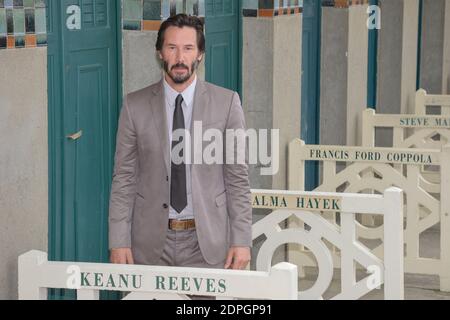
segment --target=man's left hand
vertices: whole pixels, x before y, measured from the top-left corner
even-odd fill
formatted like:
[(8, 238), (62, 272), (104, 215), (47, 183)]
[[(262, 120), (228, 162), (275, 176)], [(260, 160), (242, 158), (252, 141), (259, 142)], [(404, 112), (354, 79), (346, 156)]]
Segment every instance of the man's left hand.
[(234, 246), (229, 249), (224, 269), (230, 269), (240, 270), (245, 269), (251, 258), (250, 249), (249, 247), (240, 247)]

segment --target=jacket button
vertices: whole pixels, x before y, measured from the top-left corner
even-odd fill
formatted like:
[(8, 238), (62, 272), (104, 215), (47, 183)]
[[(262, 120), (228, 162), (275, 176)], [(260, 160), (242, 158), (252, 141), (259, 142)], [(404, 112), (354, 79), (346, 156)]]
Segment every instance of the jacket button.
[(166, 176), (166, 181), (168, 181), (168, 176)]
[(168, 204), (164, 203), (163, 206), (164, 209), (167, 209), (168, 208)]

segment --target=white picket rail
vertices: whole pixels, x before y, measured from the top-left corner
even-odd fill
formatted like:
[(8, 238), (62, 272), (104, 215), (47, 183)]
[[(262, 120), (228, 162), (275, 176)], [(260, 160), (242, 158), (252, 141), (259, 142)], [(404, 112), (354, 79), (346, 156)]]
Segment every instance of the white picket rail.
[[(362, 139), (364, 147), (376, 147), (375, 138), (376, 128), (389, 128), (393, 130), (393, 147), (400, 148), (443, 149), (441, 148), (450, 143), (450, 116), (436, 116), (422, 115), (400, 114), (376, 114), (373, 109), (368, 109), (363, 112), (363, 134)], [(421, 185), (429, 192), (439, 192), (440, 177), (439, 172), (422, 168), (422, 174), (423, 178), (430, 183)]]
[[(404, 241), (406, 245), (405, 256), (405, 272), (421, 274), (439, 275), (441, 291), (450, 291), (450, 197), (446, 196), (450, 194), (450, 145), (445, 146), (442, 152), (438, 150), (381, 148), (305, 145), (303, 141), (298, 139), (291, 142), (289, 150), (289, 190), (304, 190), (305, 164), (306, 160), (322, 161), (323, 165), (322, 176), (322, 183), (315, 191), (324, 191), (331, 192), (336, 190), (355, 193), (371, 191), (381, 193), (389, 187), (394, 186), (402, 189), (405, 195), (405, 215), (406, 223), (404, 235)], [(423, 258), (419, 254), (419, 248), (420, 234), (437, 224), (440, 223), (440, 259)], [(426, 184), (421, 175), (421, 169), (424, 164), (429, 165), (440, 166), (441, 183), (438, 189), (441, 199), (423, 189), (422, 185)], [(357, 222), (357, 234), (358, 238), (384, 241), (383, 225), (372, 229)], [(381, 245), (372, 250), (378, 257), (382, 257), (386, 247)], [(310, 259), (303, 258), (297, 265), (311, 265)], [(339, 172), (337, 168), (337, 163), (347, 163), (346, 167)], [(336, 215), (327, 215), (331, 223), (336, 224)], [(335, 254), (336, 264), (339, 264), (339, 257)], [(402, 165), (403, 169), (399, 170), (395, 165)]]
[[(441, 149), (443, 145), (450, 143), (450, 116), (410, 115), (412, 114), (376, 114), (374, 109), (366, 109), (363, 113), (363, 134), (362, 139), (364, 147), (375, 147), (375, 136), (376, 128), (393, 128), (393, 147), (400, 148)], [(440, 136), (440, 140), (433, 139), (438, 135)], [(408, 130), (413, 132), (407, 132)]]
[(428, 94), (424, 89), (420, 89), (416, 92), (415, 101), (415, 113), (421, 115), (427, 114), (427, 106), (441, 106), (441, 115), (450, 115), (450, 95), (434, 95)]
[[(403, 192), (397, 188), (390, 188), (382, 195), (289, 191), (252, 190), (252, 207), (275, 210), (253, 225), (253, 240), (263, 235), (266, 237), (258, 253), (256, 260), (257, 270), (266, 271), (270, 269), (274, 252), (280, 245), (289, 244), (289, 261), (300, 266), (305, 265), (305, 260), (299, 261), (300, 248), (305, 247), (309, 249), (310, 256), (301, 255), (309, 264), (314, 263), (313, 256), (317, 260), (318, 278), (312, 287), (298, 294), (298, 299), (322, 299), (324, 294), (330, 286), (335, 268), (341, 268), (341, 292), (331, 299), (359, 299), (384, 283), (384, 299), (404, 299), (403, 268), (403, 235), (402, 231), (403, 203)], [(385, 251), (384, 258), (379, 258), (357, 239), (355, 213), (380, 215), (384, 218), (385, 224), (383, 236)], [(377, 274), (369, 276), (357, 282), (355, 266), (357, 262), (371, 272), (378, 270)], [(341, 219), (339, 224), (331, 223), (319, 214), (327, 212), (334, 213), (340, 211)], [(307, 231), (302, 224), (292, 224), (284, 230), (280, 225), (295, 217), (311, 228)], [(335, 251), (327, 246), (324, 240), (340, 250), (340, 264), (336, 264)]]
[(297, 299), (297, 266), (284, 262), (276, 265), (267, 272), (239, 270), (231, 270), (133, 265), (123, 265), (103, 263), (56, 262), (47, 261), (47, 253), (33, 250), (19, 256), (18, 285), (19, 299), (47, 299), (47, 288), (77, 289), (77, 299), (95, 300), (99, 298), (99, 290), (130, 292), (126, 299), (188, 299), (187, 295), (217, 296), (219, 298), (230, 297), (264, 299)]

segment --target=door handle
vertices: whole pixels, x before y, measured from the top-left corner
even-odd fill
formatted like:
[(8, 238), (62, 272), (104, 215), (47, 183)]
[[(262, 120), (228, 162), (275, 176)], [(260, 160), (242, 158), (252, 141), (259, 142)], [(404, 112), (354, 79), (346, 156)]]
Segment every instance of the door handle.
[(82, 130), (79, 131), (70, 135), (68, 135), (65, 137), (71, 140), (74, 141), (78, 139), (82, 136)]

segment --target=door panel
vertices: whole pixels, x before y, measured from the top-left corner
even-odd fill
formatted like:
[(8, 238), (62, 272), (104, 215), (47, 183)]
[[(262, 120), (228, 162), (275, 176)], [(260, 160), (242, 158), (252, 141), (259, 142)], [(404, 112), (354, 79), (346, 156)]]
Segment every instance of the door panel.
[(217, 85), (239, 92), (240, 57), (239, 36), (240, 32), (239, 19), (239, 14), (240, 6), (239, 1), (231, 0), (205, 0), (205, 6), (206, 56), (205, 58), (206, 80)]
[(50, 227), (49, 247), (51, 259), (65, 261), (108, 262), (108, 206), (117, 124), (120, 86), (118, 65), (119, 57), (117, 14), (117, 1), (109, 0), (48, 0), (50, 19), (57, 22), (53, 27), (54, 33), (49, 35), (49, 85), (57, 81), (61, 84), (49, 86), (49, 97), (55, 97), (49, 103), (50, 115), (49, 122), (53, 128), (49, 133), (49, 141), (57, 146), (50, 152), (51, 192)]
[(64, 166), (66, 191), (63, 211), (67, 221), (65, 238), (66, 244), (64, 259), (96, 262), (107, 261), (108, 257), (107, 231), (109, 186), (112, 154), (112, 124), (115, 119), (111, 115), (117, 113), (117, 64), (116, 21), (115, 17), (116, 1), (96, 0), (62, 0), (61, 11), (67, 22), (70, 17), (66, 9), (74, 5), (79, 6), (81, 13), (81, 29), (69, 29), (63, 25), (64, 101), (64, 128), (66, 136), (78, 132), (83, 133), (78, 140), (65, 139), (64, 150)]

